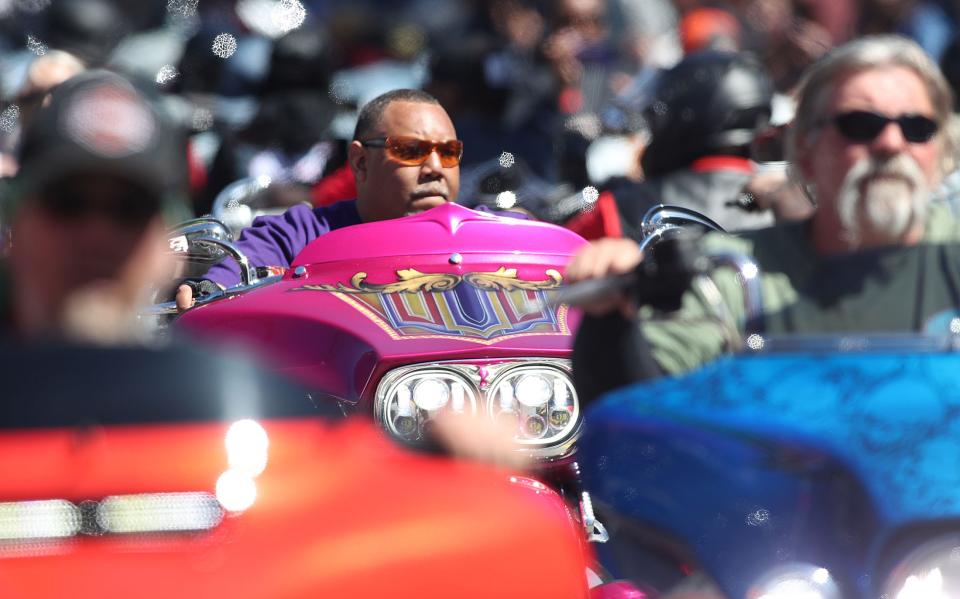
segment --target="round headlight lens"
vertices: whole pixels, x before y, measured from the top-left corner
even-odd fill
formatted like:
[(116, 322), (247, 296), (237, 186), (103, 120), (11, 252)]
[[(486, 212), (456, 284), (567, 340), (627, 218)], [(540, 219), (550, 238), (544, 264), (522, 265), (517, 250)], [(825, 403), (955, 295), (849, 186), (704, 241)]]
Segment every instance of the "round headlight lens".
[(390, 434), (402, 440), (412, 442), (421, 441), (426, 435), (432, 421), (442, 410), (456, 413), (473, 414), (477, 412), (478, 400), (471, 384), (458, 374), (447, 370), (430, 369), (420, 371), (414, 370), (385, 382), (378, 390), (376, 412), (378, 419)]
[(839, 589), (828, 571), (824, 568), (810, 564), (800, 563), (794, 563), (780, 566), (768, 572), (749, 588), (746, 599), (840, 599), (841, 595)]
[(550, 385), (544, 377), (538, 374), (532, 374), (520, 377), (517, 381), (514, 391), (517, 401), (528, 408), (537, 408), (546, 404), (551, 398), (552, 394), (552, 390)]
[(417, 407), (428, 412), (432, 412), (440, 409), (447, 405), (451, 394), (449, 383), (437, 379), (430, 378), (419, 381), (413, 389), (413, 400)]
[(515, 439), (520, 445), (543, 447), (561, 444), (573, 436), (579, 425), (579, 407), (573, 385), (568, 374), (563, 369), (542, 365), (524, 365), (505, 371), (491, 385), (487, 405), (489, 416), (500, 421), (507, 421), (515, 427)]
[(899, 563), (890, 576), (885, 586), (884, 594), (891, 599), (946, 599), (960, 596), (960, 535), (950, 535), (922, 544)]

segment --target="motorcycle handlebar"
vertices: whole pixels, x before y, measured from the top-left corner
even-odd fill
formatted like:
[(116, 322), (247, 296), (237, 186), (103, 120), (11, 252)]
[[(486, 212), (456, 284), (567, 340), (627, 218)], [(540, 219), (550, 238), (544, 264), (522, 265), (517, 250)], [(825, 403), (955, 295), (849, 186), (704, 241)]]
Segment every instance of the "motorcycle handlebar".
[(565, 288), (554, 295), (552, 303), (582, 307), (617, 294), (628, 294), (636, 299), (639, 305), (649, 305), (659, 310), (674, 311), (679, 309), (682, 296), (691, 286), (694, 276), (708, 272), (710, 262), (700, 252), (695, 236), (679, 232), (662, 239), (650, 248), (647, 256), (630, 272), (576, 283)]

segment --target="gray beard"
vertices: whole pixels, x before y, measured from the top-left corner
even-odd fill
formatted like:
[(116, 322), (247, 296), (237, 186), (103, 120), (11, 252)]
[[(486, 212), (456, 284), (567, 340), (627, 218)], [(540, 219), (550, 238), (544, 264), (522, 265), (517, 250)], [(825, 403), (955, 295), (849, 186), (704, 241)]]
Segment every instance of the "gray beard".
[(900, 242), (914, 224), (925, 222), (929, 201), (929, 191), (922, 172), (916, 162), (908, 154), (900, 154), (886, 161), (879, 162), (869, 158), (865, 158), (856, 163), (847, 174), (837, 198), (836, 210), (847, 241), (852, 248), (859, 247), (865, 235), (892, 243)]

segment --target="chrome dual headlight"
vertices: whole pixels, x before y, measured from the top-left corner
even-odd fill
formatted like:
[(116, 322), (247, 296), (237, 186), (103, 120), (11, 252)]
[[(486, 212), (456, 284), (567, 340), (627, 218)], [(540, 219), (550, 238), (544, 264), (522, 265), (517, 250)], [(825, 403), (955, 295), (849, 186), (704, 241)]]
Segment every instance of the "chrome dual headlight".
[(923, 544), (906, 556), (893, 571), (885, 584), (884, 595), (890, 599), (943, 599), (960, 597), (960, 533), (938, 538)]
[(548, 455), (563, 453), (571, 446), (581, 428), (579, 403), (571, 380), (569, 360), (540, 360), (508, 362), (491, 365), (452, 363), (408, 366), (389, 371), (378, 386), (375, 411), (378, 420), (393, 436), (408, 442), (420, 442), (428, 433), (431, 422), (442, 412), (479, 415), (501, 422), (506, 421), (515, 431), (514, 438), (520, 448)]

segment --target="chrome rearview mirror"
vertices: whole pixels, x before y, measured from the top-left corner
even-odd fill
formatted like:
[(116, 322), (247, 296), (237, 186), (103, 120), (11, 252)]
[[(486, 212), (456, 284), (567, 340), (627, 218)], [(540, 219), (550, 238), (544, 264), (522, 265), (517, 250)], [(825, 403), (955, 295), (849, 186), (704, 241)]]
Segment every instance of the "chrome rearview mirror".
[(234, 243), (229, 229), (221, 222), (214, 218), (204, 217), (186, 221), (169, 233), (168, 240), (170, 251), (176, 255), (192, 262), (210, 265), (219, 262), (229, 255), (240, 265), (241, 284), (245, 286), (256, 282), (257, 278), (255, 270), (245, 255)]
[(652, 206), (645, 214), (640, 223), (640, 247), (643, 251), (656, 242), (681, 230), (701, 230), (705, 232), (713, 231), (724, 232), (722, 227), (706, 216), (694, 210), (679, 206), (660, 205)]
[(168, 241), (171, 252), (192, 261), (209, 264), (217, 263), (228, 254), (222, 249), (210, 244), (198, 244), (197, 241), (201, 239), (209, 239), (225, 241), (232, 241), (232, 236), (229, 229), (217, 219), (206, 217), (186, 221), (179, 225), (168, 234)]

